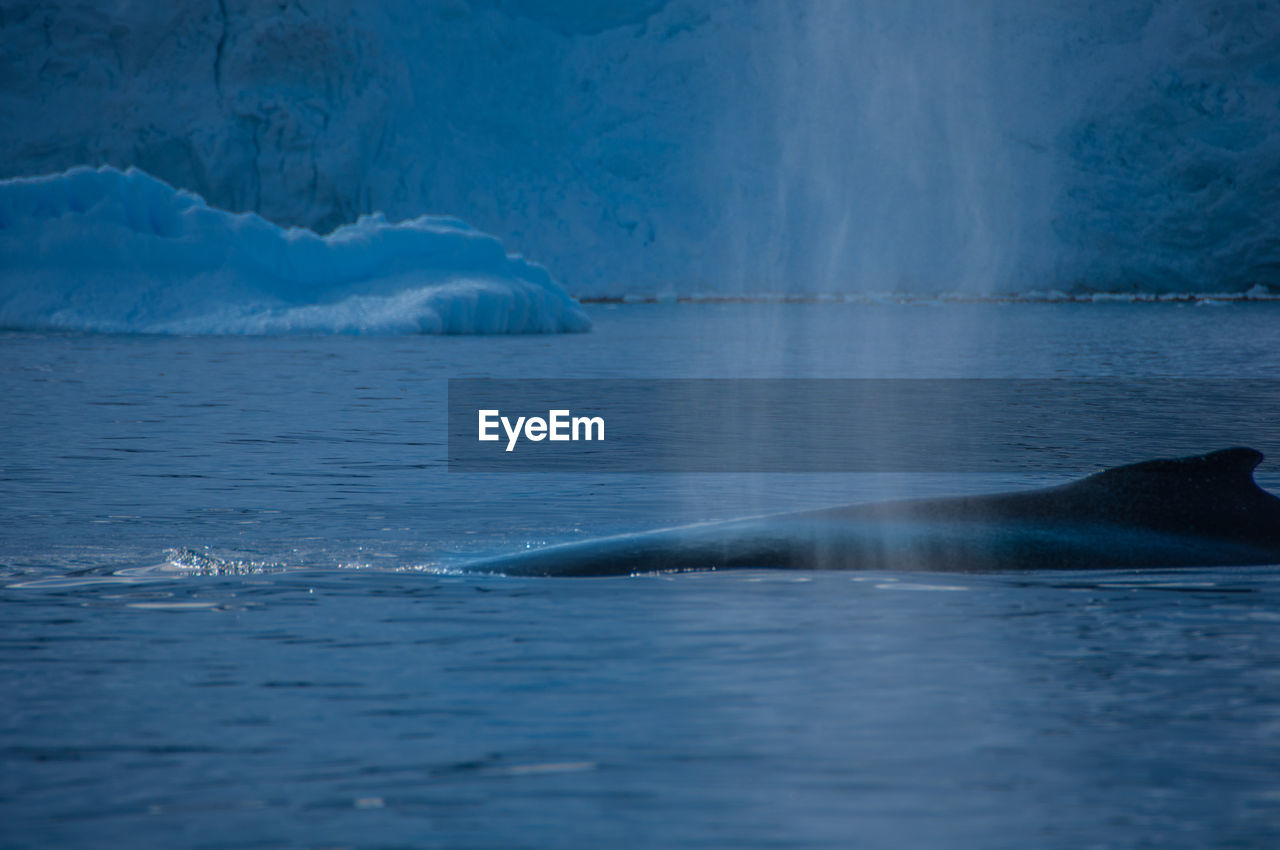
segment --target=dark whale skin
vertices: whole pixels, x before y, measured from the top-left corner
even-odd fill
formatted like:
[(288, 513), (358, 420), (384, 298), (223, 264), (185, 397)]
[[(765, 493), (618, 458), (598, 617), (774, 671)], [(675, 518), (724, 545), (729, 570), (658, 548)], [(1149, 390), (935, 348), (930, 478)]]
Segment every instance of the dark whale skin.
[(903, 570), (949, 572), (982, 572), (1231, 566), (1280, 564), (1280, 499), (1256, 486), (1252, 474), (1264, 455), (1250, 448), (1231, 448), (1193, 457), (1154, 460), (1108, 469), (1058, 487), (990, 495), (876, 503), (671, 528), (551, 546), (468, 564), (465, 571), (520, 576), (612, 576), (654, 572), (748, 568), (819, 570)]

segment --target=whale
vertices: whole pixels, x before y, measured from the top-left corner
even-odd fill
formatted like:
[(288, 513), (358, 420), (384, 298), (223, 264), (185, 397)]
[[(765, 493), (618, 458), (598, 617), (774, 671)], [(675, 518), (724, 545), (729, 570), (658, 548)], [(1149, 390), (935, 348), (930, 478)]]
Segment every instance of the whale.
[(1280, 565), (1280, 499), (1257, 486), (1252, 475), (1264, 454), (1251, 448), (1235, 447), (1191, 457), (1151, 460), (1107, 469), (1059, 486), (994, 494), (872, 503), (682, 526), (552, 545), (472, 562), (463, 571), (518, 576), (580, 577), (753, 568), (768, 569), (962, 572), (996, 572)]

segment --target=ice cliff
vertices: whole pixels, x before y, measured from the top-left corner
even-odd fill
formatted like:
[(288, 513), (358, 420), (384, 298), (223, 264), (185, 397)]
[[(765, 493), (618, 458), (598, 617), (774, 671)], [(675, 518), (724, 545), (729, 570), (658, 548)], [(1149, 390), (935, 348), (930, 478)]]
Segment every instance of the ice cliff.
[(545, 264), (573, 293), (789, 291), (1240, 290), (1280, 280), (1280, 4), (1263, 0), (972, 0), (401, 0), (356, 4), (325, 0), (213, 0), (167, 4), (98, 0), (6, 0), (0, 6), (0, 177), (50, 173), (78, 164), (138, 166), (225, 209), (256, 212), (280, 224), (326, 229), (378, 210), (398, 219), (432, 212), (459, 216)]
[(255, 214), (234, 214), (210, 207), (196, 195), (178, 190), (140, 171), (79, 167), (63, 174), (0, 181), (0, 327), (160, 333), (504, 333), (588, 330), (590, 321), (544, 269), (507, 254), (499, 241), (453, 219), (422, 217), (393, 224), (371, 215), (323, 236), (304, 228), (283, 229)]

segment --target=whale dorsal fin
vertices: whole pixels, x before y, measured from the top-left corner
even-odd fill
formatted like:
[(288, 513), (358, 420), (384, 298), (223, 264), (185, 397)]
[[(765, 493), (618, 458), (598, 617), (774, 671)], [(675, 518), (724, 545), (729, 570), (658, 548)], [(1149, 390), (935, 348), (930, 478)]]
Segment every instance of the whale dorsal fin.
[(1169, 532), (1280, 541), (1280, 500), (1257, 486), (1252, 473), (1265, 456), (1253, 448), (1234, 447), (1192, 457), (1153, 460), (1105, 470), (1065, 486), (1063, 493), (1108, 521), (1164, 530)]
[(1184, 488), (1190, 485), (1216, 486), (1231, 491), (1254, 490), (1253, 471), (1265, 459), (1262, 452), (1246, 447), (1234, 447), (1196, 456), (1173, 459), (1157, 459), (1108, 469), (1087, 477), (1080, 482), (1105, 486), (1109, 489), (1153, 489), (1173, 486)]

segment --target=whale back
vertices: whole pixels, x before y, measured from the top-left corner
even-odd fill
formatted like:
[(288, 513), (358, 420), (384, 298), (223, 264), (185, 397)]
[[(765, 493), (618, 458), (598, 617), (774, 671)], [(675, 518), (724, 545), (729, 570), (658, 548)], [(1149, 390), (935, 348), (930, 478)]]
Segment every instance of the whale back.
[(1233, 448), (1194, 457), (1150, 461), (1109, 469), (1058, 487), (1004, 494), (870, 504), (672, 528), (555, 545), (475, 563), (469, 569), (513, 575), (573, 576), (624, 575), (635, 572), (765, 566), (802, 569), (910, 569), (956, 571), (1126, 568), (1280, 563), (1280, 499), (1258, 488), (1252, 473), (1264, 456), (1253, 449)]
[(1007, 520), (1051, 523), (1088, 522), (1183, 535), (1218, 538), (1271, 547), (1280, 546), (1280, 499), (1257, 487), (1252, 472), (1263, 459), (1262, 453), (1250, 448), (1231, 448), (1193, 457), (1152, 460), (1104, 470), (1068, 484), (1043, 490), (916, 503), (936, 518)]

